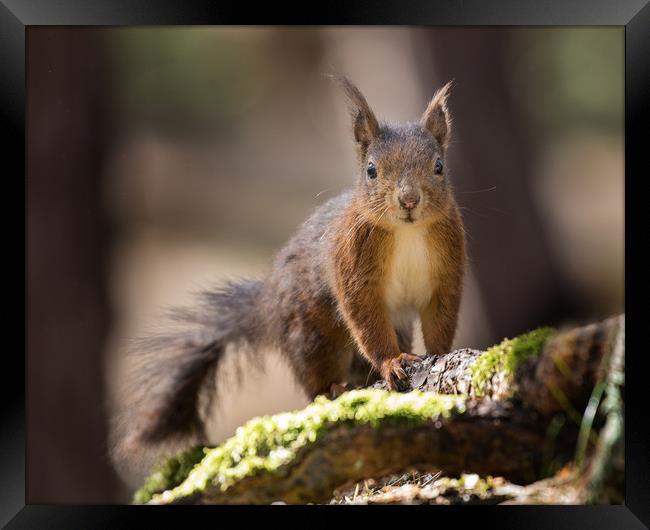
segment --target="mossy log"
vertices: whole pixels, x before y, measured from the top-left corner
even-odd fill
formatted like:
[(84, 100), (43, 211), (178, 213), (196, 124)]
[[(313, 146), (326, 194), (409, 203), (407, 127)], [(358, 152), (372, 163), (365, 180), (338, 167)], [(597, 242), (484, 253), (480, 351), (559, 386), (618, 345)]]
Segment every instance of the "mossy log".
[[(238, 429), (235, 436), (216, 448), (196, 449), (162, 462), (135, 496), (135, 501), (157, 504), (178, 503), (269, 503), (277, 500), (292, 503), (321, 502), (330, 499), (334, 489), (346, 482), (385, 474), (412, 467), (441, 469), (449, 476), (471, 473), (502, 476), (514, 482), (530, 483), (539, 477), (549, 425), (558, 411), (577, 416), (577, 424), (596, 384), (607, 377), (610, 356), (624, 317), (615, 317), (594, 325), (558, 332), (546, 327), (504, 342), (484, 352), (463, 349), (439, 357), (427, 357), (407, 369), (411, 391), (407, 393), (388, 392), (379, 381), (374, 388), (348, 391), (333, 402), (321, 397), (301, 411), (254, 419)], [(556, 455), (572, 456), (580, 430), (576, 427), (563, 430), (554, 442)]]
[[(580, 433), (586, 436), (579, 436), (575, 460), (564, 466), (552, 476), (526, 485), (519, 485), (506, 481), (503, 477), (481, 476), (475, 474), (463, 474), (458, 478), (442, 476), (441, 472), (436, 473), (412, 471), (382, 478), (349, 483), (335, 491), (331, 504), (590, 504), (594, 503), (624, 504), (624, 474), (623, 411), (622, 390), (624, 386), (624, 328), (622, 322), (612, 352), (606, 379), (602, 383), (602, 395), (596, 385), (582, 419)], [(593, 450), (583, 454), (583, 440), (587, 440), (597, 410), (603, 427), (598, 430)]]

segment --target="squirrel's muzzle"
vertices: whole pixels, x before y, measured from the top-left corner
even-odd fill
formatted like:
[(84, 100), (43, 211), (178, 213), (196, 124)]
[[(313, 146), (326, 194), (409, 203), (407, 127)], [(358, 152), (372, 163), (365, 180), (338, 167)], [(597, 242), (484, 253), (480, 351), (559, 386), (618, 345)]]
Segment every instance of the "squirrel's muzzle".
[(401, 207), (408, 211), (412, 210), (417, 207), (420, 201), (420, 192), (409, 185), (408, 187), (401, 188), (398, 198)]

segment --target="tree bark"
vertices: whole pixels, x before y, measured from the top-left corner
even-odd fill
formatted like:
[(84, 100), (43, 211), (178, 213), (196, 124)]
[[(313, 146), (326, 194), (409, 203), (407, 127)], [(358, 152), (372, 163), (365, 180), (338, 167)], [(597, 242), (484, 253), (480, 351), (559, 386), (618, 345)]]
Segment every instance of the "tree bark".
[[(516, 397), (545, 416), (564, 411), (569, 407), (576, 410), (583, 410), (596, 382), (604, 379), (607, 374), (609, 356), (612, 351), (623, 317), (610, 318), (601, 322), (557, 333), (545, 345), (539, 356), (533, 356), (519, 366), (512, 381), (504, 377), (496, 370), (479, 396), (470, 368), (484, 352), (467, 348), (456, 350), (442, 356), (429, 356), (406, 369), (409, 389), (446, 394), (462, 394), (472, 397), (488, 397), (495, 398)], [(378, 381), (372, 386), (382, 389), (389, 389), (384, 381)]]

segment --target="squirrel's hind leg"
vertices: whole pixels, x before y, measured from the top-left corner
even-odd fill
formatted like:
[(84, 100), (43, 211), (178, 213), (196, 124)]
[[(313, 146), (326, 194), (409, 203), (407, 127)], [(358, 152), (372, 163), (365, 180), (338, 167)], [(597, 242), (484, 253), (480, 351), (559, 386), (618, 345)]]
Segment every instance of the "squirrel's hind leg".
[[(344, 388), (349, 382), (349, 375), (353, 352), (346, 340), (329, 340), (316, 344), (306, 341), (302, 342), (303, 348), (289, 353), (288, 357), (297, 381), (302, 387), (308, 397), (312, 399), (320, 395), (331, 397), (332, 393), (336, 393), (338, 387)], [(338, 385), (335, 389), (332, 385)]]
[(348, 382), (356, 388), (361, 388), (370, 386), (382, 378), (376, 369), (357, 351), (355, 351), (351, 362), (348, 379), (347, 377)]

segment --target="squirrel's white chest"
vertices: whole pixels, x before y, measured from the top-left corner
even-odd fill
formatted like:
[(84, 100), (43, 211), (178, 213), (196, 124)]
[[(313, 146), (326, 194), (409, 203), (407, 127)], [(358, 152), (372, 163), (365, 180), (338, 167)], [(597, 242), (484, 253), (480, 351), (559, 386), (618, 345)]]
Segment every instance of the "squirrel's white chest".
[(404, 226), (395, 231), (392, 254), (388, 259), (385, 282), (385, 301), (392, 319), (396, 323), (414, 316), (430, 302), (435, 286), (436, 256), (428, 236), (426, 228), (415, 226)]

